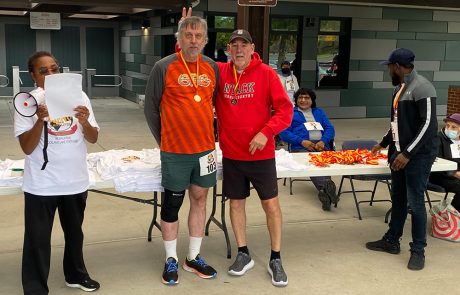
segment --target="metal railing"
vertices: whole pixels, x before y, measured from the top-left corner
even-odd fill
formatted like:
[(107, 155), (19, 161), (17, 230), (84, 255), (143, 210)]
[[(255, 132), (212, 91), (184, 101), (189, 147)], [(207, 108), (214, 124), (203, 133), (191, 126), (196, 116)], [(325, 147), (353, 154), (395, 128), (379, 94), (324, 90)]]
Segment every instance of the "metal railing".
[(95, 87), (118, 87), (122, 85), (122, 79), (120, 75), (95, 75), (92, 77), (110, 77), (117, 78), (119, 79), (119, 83), (115, 84), (94, 84)]
[(20, 73), (28, 73), (28, 71), (26, 70), (21, 70), (20, 71), (19, 66), (12, 66), (13, 82), (13, 96), (20, 92), (20, 85), (24, 84), (23, 83), (20, 77)]
[[(86, 88), (87, 94), (89, 98), (92, 98), (92, 87), (118, 87), (122, 85), (122, 79), (120, 75), (112, 75), (100, 74), (96, 74), (96, 69), (86, 69)], [(98, 78), (96, 77), (105, 78), (119, 78), (118, 83), (110, 84), (95, 83), (93, 86), (92, 82), (93, 84), (93, 78)]]
[(69, 67), (61, 67), (61, 72), (64, 73), (72, 73), (83, 74), (83, 71), (71, 71)]
[[(9, 78), (5, 75), (0, 75), (0, 87), (7, 87), (9, 84)], [(1, 83), (2, 78), (3, 79), (6, 80), (6, 83)]]
[[(121, 75), (114, 75), (96, 74), (96, 69), (87, 69), (83, 71), (70, 71), (70, 67), (62, 67), (62, 73), (75, 73), (82, 74), (87, 82), (82, 86), (86, 86), (84, 90), (85, 90), (89, 98), (93, 97), (92, 96), (92, 87), (118, 87), (122, 85), (123, 81)], [(28, 70), (20, 70), (18, 66), (12, 66), (13, 86), (13, 96), (20, 92), (20, 88), (23, 83), (20, 76), (21, 73), (28, 73)], [(114, 84), (106, 83), (95, 83), (93, 86), (93, 78), (113, 78), (115, 82)], [(0, 84), (0, 87), (5, 87), (9, 84), (9, 80), (7, 76), (0, 75), (0, 79), (5, 78), (7, 82), (6, 84)], [(118, 78), (118, 81), (115, 80)]]

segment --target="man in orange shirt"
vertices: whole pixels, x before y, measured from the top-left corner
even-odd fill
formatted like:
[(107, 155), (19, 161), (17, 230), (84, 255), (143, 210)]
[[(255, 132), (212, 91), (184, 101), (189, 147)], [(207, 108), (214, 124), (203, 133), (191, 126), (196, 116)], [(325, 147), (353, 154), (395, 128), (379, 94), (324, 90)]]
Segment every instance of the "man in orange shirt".
[(207, 25), (204, 19), (192, 16), (181, 22), (176, 37), (181, 48), (180, 52), (167, 56), (156, 63), (152, 70), (146, 87), (145, 114), (150, 129), (160, 147), (162, 168), (162, 186), (166, 189), (161, 211), (161, 226), (166, 255), (166, 261), (162, 279), (163, 284), (172, 285), (178, 284), (178, 259), (176, 249), (178, 229), (179, 228), (178, 213), (183, 201), (186, 189), (189, 189), (190, 207), (188, 221), (190, 241), (188, 254), (182, 267), (187, 271), (195, 273), (202, 278), (214, 278), (218, 273), (200, 257), (201, 242), (203, 237), (206, 213), (206, 201), (208, 189), (216, 184), (216, 169), (217, 171), (213, 123), (213, 101), (217, 83), (218, 69), (213, 60), (201, 54), (207, 40)]

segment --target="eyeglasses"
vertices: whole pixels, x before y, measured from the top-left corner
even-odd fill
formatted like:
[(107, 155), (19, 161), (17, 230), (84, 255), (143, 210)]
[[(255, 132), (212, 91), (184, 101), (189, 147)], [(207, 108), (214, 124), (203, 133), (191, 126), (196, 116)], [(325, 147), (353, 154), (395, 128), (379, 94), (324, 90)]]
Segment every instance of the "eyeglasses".
[(55, 66), (50, 68), (44, 67), (42, 67), (38, 69), (38, 73), (44, 76), (48, 76), (47, 75), (60, 73), (60, 68), (57, 66)]
[(298, 100), (311, 100), (311, 97), (307, 95), (299, 95), (298, 98)]

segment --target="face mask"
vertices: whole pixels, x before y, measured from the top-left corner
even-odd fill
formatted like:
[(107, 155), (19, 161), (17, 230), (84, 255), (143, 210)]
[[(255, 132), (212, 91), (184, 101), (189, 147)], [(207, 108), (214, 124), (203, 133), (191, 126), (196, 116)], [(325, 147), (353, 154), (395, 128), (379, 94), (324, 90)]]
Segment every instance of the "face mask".
[(286, 75), (290, 74), (290, 69), (288, 68), (283, 68), (282, 67), (281, 72)]
[(458, 131), (456, 130), (447, 130), (446, 128), (445, 132), (446, 136), (451, 139), (453, 140), (457, 138), (458, 134)]

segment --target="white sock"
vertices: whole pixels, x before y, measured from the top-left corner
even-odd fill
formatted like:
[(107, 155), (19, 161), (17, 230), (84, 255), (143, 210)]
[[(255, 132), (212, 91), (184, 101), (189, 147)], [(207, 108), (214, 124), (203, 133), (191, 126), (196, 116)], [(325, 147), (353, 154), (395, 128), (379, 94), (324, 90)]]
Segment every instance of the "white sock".
[(175, 239), (170, 241), (163, 240), (166, 254), (166, 260), (170, 257), (172, 257), (176, 259), (177, 262), (178, 260), (176, 249), (177, 243), (177, 239)]
[(201, 245), (203, 237), (192, 237), (190, 236), (189, 250), (188, 255), (188, 259), (195, 259), (196, 257), (200, 252)]

